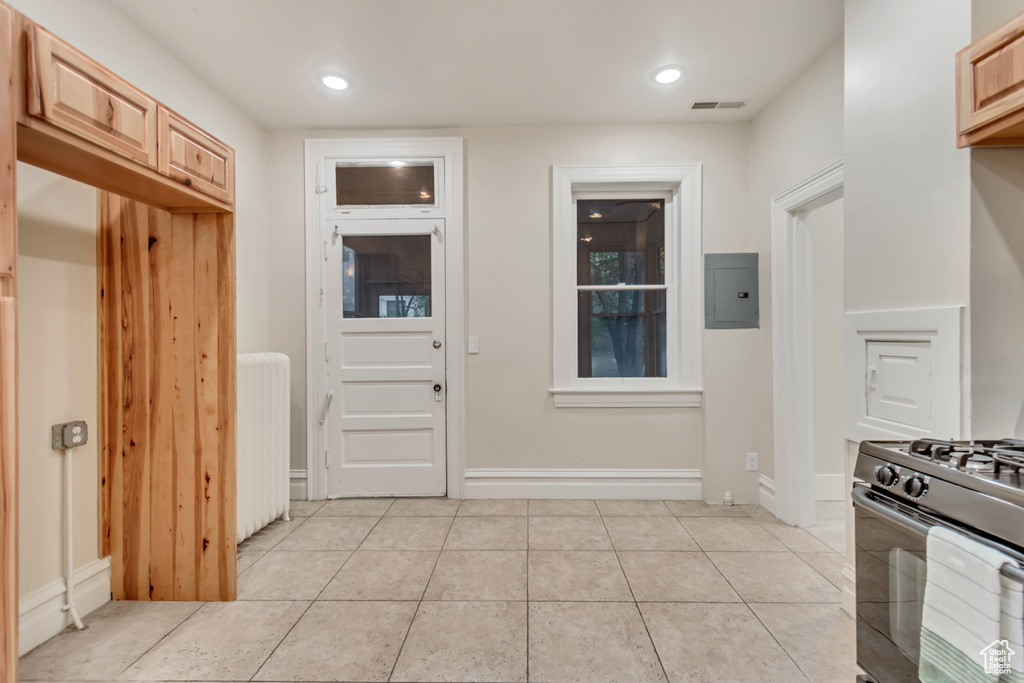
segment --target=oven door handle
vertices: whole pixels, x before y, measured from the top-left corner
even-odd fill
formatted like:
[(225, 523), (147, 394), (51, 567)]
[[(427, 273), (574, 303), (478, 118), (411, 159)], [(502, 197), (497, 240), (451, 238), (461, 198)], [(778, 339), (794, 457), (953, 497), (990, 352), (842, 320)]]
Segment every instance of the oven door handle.
[(906, 530), (922, 536), (927, 536), (930, 526), (908, 517), (891, 508), (876, 501), (870, 496), (869, 489), (862, 486), (853, 486), (852, 497), (854, 503), (889, 522)]
[[(901, 514), (885, 505), (879, 503), (870, 496), (869, 489), (862, 486), (854, 486), (852, 492), (852, 499), (855, 504), (897, 526), (914, 533), (927, 537), (930, 526)], [(1024, 584), (1024, 569), (1015, 562), (1007, 562), (1001, 568), (1001, 574), (1014, 581)], [(1009, 550), (996, 543), (986, 542), (986, 544), (1002, 552), (1008, 552)]]

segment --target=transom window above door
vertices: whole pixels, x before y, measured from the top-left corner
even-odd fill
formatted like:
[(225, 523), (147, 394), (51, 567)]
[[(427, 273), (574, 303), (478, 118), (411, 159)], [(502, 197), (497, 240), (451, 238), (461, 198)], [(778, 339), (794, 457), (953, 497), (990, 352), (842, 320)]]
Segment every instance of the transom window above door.
[(570, 165), (553, 167), (554, 382), (551, 391), (556, 407), (689, 407), (701, 405), (700, 360), (701, 326), (700, 165)]
[(418, 218), (439, 217), (443, 214), (445, 193), (444, 158), (397, 156), (393, 158), (352, 159), (324, 159), (317, 171), (316, 181), (325, 214), (335, 218)]

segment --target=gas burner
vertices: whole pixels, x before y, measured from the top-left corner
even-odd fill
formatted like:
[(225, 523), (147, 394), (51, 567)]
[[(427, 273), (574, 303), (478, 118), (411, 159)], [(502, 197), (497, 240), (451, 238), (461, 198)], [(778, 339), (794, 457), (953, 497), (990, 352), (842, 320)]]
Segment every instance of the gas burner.
[(1024, 466), (1024, 441), (1009, 439), (994, 441), (961, 442), (930, 439), (920, 439), (910, 443), (906, 450), (909, 455), (916, 458), (925, 459), (949, 468), (972, 473), (992, 473), (997, 475), (1006, 467), (1011, 473), (1018, 473)]

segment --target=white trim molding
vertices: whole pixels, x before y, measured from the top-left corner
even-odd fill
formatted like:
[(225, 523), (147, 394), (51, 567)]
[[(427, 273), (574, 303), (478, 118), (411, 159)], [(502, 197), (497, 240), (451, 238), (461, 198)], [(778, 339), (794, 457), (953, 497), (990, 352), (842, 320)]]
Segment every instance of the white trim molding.
[[(442, 197), (436, 207), (416, 211), (416, 217), (435, 216), (444, 218), (445, 267), (446, 385), (446, 417), (447, 497), (462, 498), (465, 466), (465, 368), (466, 364), (464, 242), (464, 153), (462, 137), (421, 137), (305, 139), (306, 253), (306, 285), (307, 397), (306, 416), (307, 438), (307, 497), (316, 500), (327, 498), (327, 486), (323, 456), (326, 446), (326, 432), (318, 420), (319, 407), (327, 390), (322, 361), (325, 332), (325, 320), (319, 307), (323, 257), (320, 223), (331, 211), (323, 197), (331, 183), (323, 179), (324, 159), (390, 159), (407, 157), (443, 159)], [(407, 209), (398, 210), (346, 211), (330, 213), (332, 219), (351, 219), (412, 217)]]
[[(66, 589), (65, 580), (61, 578), (26, 596), (21, 597), (19, 603), (19, 656), (23, 655), (59, 633), (72, 623), (69, 614), (63, 611)], [(77, 569), (74, 574), (75, 590), (75, 604), (79, 615), (83, 617), (111, 600), (110, 558), (106, 557), (92, 562)]]
[(832, 195), (843, 189), (843, 165), (840, 161), (771, 199), (771, 227), (772, 249), (771, 269), (775, 480), (776, 515), (788, 524), (805, 527), (815, 522), (813, 448), (814, 435), (812, 334), (811, 235), (805, 220), (806, 211), (827, 202)]
[(292, 469), (290, 472), (290, 500), (308, 500), (307, 470), (303, 469)]
[(759, 476), (759, 505), (775, 515), (776, 504), (775, 489), (775, 481), (764, 475)]
[[(910, 440), (930, 437), (960, 439), (963, 434), (961, 405), (964, 392), (964, 306), (846, 313), (843, 344), (844, 364), (844, 437), (850, 441), (875, 440)], [(892, 342), (922, 342), (927, 344), (930, 352), (930, 370), (931, 424), (929, 428), (883, 419), (868, 414), (867, 395), (868, 367), (867, 354), (868, 344), (875, 341)]]
[(701, 471), (694, 469), (477, 469), (466, 471), (465, 498), (498, 499), (642, 499), (665, 500), (702, 500)]
[[(670, 163), (666, 164), (560, 164), (552, 167), (553, 384), (552, 392), (555, 407), (699, 407), (701, 391), (701, 349), (703, 325), (701, 246), (701, 163)], [(644, 193), (665, 198), (666, 219), (665, 244), (665, 285), (668, 320), (666, 332), (667, 377), (613, 378), (582, 378), (578, 377), (577, 220), (575, 198), (578, 193), (615, 193), (624, 196), (643, 197)]]
[(567, 389), (551, 389), (555, 407), (669, 407), (673, 408), (682, 407), (700, 408), (702, 404), (702, 392), (691, 390), (651, 389), (632, 389), (627, 392), (615, 389)]

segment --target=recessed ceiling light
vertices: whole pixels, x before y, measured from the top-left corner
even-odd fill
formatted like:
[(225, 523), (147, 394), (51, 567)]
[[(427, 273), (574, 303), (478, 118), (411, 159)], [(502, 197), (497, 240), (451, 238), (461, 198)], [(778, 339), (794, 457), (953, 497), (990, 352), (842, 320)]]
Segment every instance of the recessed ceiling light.
[(656, 81), (661, 84), (668, 84), (676, 82), (681, 77), (682, 73), (680, 69), (672, 67), (668, 68), (665, 68), (657, 72), (655, 76)]
[(345, 79), (335, 75), (327, 75), (322, 78), (323, 84), (327, 87), (334, 90), (344, 90), (348, 88), (348, 83)]
[(602, 218), (602, 214), (598, 212), (595, 211), (589, 215), (589, 218), (593, 219), (597, 219)]

